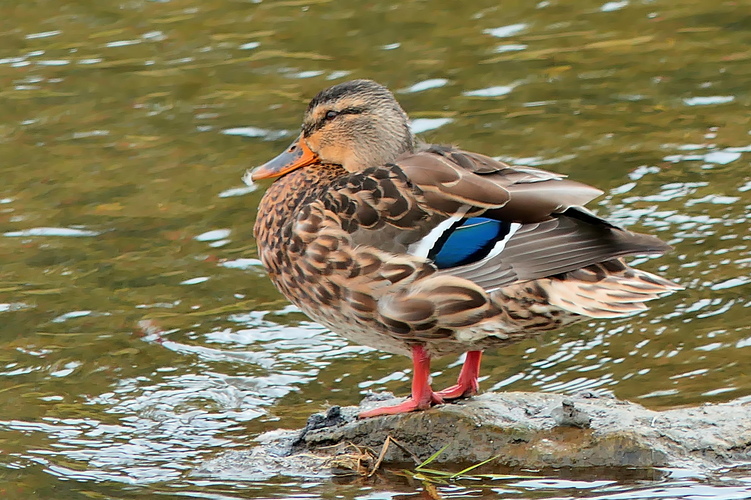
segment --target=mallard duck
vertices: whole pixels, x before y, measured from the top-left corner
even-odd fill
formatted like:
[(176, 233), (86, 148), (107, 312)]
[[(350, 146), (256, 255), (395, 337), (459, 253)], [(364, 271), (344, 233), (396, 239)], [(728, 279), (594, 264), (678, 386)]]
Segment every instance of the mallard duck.
[[(418, 144), (410, 129), (408, 117), (387, 87), (368, 80), (354, 80), (327, 88), (314, 97), (305, 111), (300, 134), (282, 154), (246, 174), (246, 182), (275, 178), (261, 200), (254, 229), (260, 259), (276, 287), (308, 316), (348, 339), (387, 352), (411, 356), (413, 365), (412, 395), (403, 403), (362, 412), (360, 418), (419, 410), (477, 393), (482, 350), (502, 347), (537, 334), (564, 326), (584, 318), (612, 318), (630, 315), (646, 309), (644, 303), (681, 287), (656, 275), (630, 267), (621, 259), (634, 254), (660, 254), (670, 248), (657, 238), (625, 230), (602, 219), (581, 206), (603, 193), (598, 189), (537, 168), (509, 165), (486, 156), (447, 146)], [(467, 353), (456, 384), (435, 392), (430, 383), (430, 358)]]

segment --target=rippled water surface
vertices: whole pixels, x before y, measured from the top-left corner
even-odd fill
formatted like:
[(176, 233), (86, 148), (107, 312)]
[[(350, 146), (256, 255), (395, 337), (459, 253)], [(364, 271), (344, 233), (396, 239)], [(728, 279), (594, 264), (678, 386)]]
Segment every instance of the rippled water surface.
[[(751, 114), (751, 17), (743, 2), (687, 0), (497, 2), (313, 0), (9, 1), (0, 4), (0, 459), (0, 498), (58, 498), (425, 498), (421, 485), (387, 473), (381, 480), (346, 483), (279, 476), (262, 481), (213, 481), (190, 476), (193, 466), (230, 448), (245, 448), (261, 431), (301, 425), (309, 414), (331, 404), (356, 404), (365, 390), (409, 391), (409, 360), (351, 344), (304, 318), (275, 291), (259, 266), (251, 231), (260, 194), (241, 185), (242, 171), (273, 156), (294, 136), (307, 100), (321, 88), (354, 77), (371, 77), (393, 88), (424, 140), (455, 144), (511, 161), (559, 171), (607, 191), (592, 208), (628, 228), (660, 235), (676, 249), (659, 259), (640, 259), (642, 267), (675, 279), (687, 288), (632, 319), (586, 323), (486, 355), (484, 390), (599, 391), (659, 408), (751, 398), (751, 252)], [(709, 472), (526, 471), (534, 477), (487, 484), (461, 483), (438, 488), (445, 497), (578, 498), (750, 498), (751, 474), (746, 467)], [(434, 377), (443, 383), (456, 377), (457, 360), (437, 360)], [(161, 324), (164, 334), (143, 334), (135, 325), (146, 317)]]

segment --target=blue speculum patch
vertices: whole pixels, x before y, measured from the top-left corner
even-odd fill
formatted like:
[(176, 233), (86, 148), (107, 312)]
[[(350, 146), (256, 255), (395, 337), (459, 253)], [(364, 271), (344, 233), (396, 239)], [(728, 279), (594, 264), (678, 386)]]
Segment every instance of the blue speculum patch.
[(476, 262), (486, 257), (493, 249), (498, 242), (503, 240), (509, 233), (511, 225), (509, 223), (482, 217), (475, 217), (459, 221), (453, 225), (438, 239), (428, 255), (435, 263), (439, 269), (449, 268)]

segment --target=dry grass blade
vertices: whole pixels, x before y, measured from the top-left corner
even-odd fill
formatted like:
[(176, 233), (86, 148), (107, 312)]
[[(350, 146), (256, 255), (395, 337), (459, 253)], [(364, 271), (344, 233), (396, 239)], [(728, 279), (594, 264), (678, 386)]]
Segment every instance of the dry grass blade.
[(391, 442), (393, 441), (390, 435), (387, 435), (386, 439), (377, 458), (375, 463), (374, 463), (372, 468), (366, 477), (372, 477), (379, 468), (383, 460)]
[(352, 443), (348, 443), (348, 447), (353, 449), (354, 451), (350, 453), (342, 453), (330, 458), (327, 462), (327, 466), (331, 469), (334, 474), (338, 476), (353, 476), (370, 477), (377, 466), (371, 466), (373, 455), (368, 449), (359, 447)]
[(435, 500), (439, 500), (442, 498), (435, 485), (429, 482), (423, 482), (424, 491), (431, 499)]

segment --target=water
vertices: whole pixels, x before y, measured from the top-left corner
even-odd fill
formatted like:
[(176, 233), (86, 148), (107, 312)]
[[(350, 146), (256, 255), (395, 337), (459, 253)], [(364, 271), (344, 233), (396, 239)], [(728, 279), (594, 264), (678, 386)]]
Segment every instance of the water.
[[(740, 3), (690, 0), (530, 2), (259, 1), (195, 0), (64, 3), (40, 0), (0, 4), (0, 263), (0, 495), (9, 498), (330, 498), (419, 498), (424, 485), (387, 472), (376, 481), (349, 482), (276, 476), (263, 481), (213, 481), (190, 476), (191, 468), (229, 448), (245, 448), (263, 431), (300, 426), (310, 413), (332, 404), (355, 404), (365, 390), (409, 391), (408, 360), (356, 346), (308, 321), (273, 289), (257, 262), (251, 227), (261, 193), (242, 187), (243, 171), (275, 155), (295, 135), (306, 101), (324, 86), (350, 78), (371, 77), (393, 88), (425, 140), (450, 143), (512, 161), (559, 171), (607, 191), (591, 207), (622, 225), (661, 236), (676, 248), (666, 257), (642, 260), (641, 267), (677, 280), (687, 288), (632, 319), (586, 323), (486, 355), (481, 383), (484, 390), (599, 391), (659, 408), (751, 398), (750, 254), (751, 176), (749, 16)], [(743, 467), (717, 471), (531, 471), (536, 479), (481, 483), (466, 481), (437, 488), (448, 498), (750, 498), (751, 474)], [(457, 360), (435, 362), (437, 384), (445, 385), (456, 376)], [(166, 333), (144, 335), (135, 325), (145, 317), (158, 322)]]

